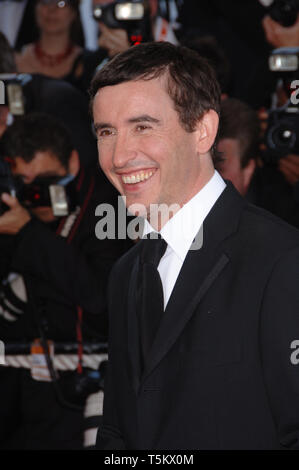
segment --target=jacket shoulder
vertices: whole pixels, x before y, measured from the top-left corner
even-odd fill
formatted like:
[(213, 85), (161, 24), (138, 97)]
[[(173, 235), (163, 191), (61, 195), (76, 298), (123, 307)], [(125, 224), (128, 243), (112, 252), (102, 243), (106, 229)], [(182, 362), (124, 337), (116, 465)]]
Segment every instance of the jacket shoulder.
[(265, 210), (251, 204), (247, 204), (244, 209), (240, 227), (244, 233), (244, 237), (255, 245), (264, 246), (265, 251), (272, 251), (276, 254), (283, 253), (299, 246), (299, 230), (296, 228), (290, 225), (278, 217)]

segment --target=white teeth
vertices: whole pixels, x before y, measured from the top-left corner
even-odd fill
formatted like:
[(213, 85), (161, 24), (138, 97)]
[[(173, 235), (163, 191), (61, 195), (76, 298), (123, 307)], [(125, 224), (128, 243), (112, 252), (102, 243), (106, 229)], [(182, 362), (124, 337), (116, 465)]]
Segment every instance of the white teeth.
[(147, 173), (145, 173), (141, 172), (141, 173), (129, 176), (122, 176), (122, 181), (126, 184), (133, 184), (141, 182), (150, 178), (153, 174), (153, 172), (151, 171)]

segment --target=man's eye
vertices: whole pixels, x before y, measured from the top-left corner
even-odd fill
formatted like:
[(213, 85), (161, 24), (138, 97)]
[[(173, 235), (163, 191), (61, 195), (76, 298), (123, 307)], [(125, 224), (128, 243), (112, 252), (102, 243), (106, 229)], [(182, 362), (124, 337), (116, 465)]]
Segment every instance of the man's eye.
[(112, 135), (112, 131), (108, 129), (102, 129), (100, 130), (99, 130), (97, 134), (98, 134), (98, 137), (104, 137)]
[(141, 132), (150, 128), (148, 125), (138, 125), (136, 128), (137, 131), (140, 132)]

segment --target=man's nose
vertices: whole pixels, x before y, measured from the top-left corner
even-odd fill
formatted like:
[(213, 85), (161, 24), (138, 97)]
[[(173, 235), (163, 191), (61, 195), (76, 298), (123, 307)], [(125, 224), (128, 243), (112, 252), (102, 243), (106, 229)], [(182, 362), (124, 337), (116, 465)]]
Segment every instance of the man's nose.
[(116, 139), (113, 151), (113, 163), (114, 167), (119, 169), (124, 168), (128, 165), (130, 161), (135, 159), (137, 157), (138, 153), (134, 139), (126, 134), (123, 135), (119, 134)]

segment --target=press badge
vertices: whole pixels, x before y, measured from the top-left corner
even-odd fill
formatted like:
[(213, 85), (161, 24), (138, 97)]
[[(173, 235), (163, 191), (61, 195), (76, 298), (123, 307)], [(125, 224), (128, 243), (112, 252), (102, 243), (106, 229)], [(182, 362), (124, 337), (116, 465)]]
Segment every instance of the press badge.
[[(47, 362), (43, 347), (39, 339), (35, 339), (31, 345), (31, 376), (34, 380), (50, 382), (52, 380), (47, 364)], [(54, 355), (54, 343), (48, 339), (47, 343), (48, 345), (50, 358), (51, 358), (53, 362)]]

